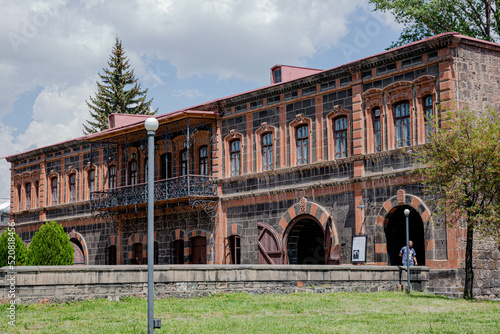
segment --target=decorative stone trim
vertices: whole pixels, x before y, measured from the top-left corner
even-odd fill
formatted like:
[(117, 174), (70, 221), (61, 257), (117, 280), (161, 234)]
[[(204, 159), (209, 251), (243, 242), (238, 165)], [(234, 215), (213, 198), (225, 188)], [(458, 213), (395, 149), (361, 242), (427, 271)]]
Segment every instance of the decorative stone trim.
[(187, 233), (184, 237), (184, 250), (185, 262), (186, 264), (191, 263), (190, 259), (191, 255), (191, 238), (198, 237), (206, 237), (206, 248), (207, 264), (214, 264), (214, 260), (213, 247), (211, 247), (214, 241), (213, 234), (208, 231), (200, 229), (196, 229), (198, 230), (193, 230)]
[(87, 244), (84, 238), (81, 234), (77, 232), (73, 229), (68, 235), (70, 239), (75, 239), (79, 242), (82, 247), (82, 249), (84, 257), (84, 264), (87, 265), (89, 264), (88, 253), (88, 249)]
[(243, 227), (241, 224), (232, 224), (227, 227), (227, 236), (236, 236), (234, 235), (240, 236), (242, 235), (242, 231)]

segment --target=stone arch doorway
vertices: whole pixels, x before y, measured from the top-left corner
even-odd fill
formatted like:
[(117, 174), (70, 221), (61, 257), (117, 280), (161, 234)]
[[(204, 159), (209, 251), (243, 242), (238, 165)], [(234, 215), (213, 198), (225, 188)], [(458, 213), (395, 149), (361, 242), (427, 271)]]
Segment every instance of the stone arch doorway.
[(284, 237), (285, 257), (285, 263), (292, 264), (326, 264), (325, 253), (325, 234), (321, 225), (314, 217), (308, 215), (304, 215), (298, 217), (289, 225)]
[(425, 265), (425, 244), (424, 225), (420, 214), (412, 207), (408, 205), (401, 205), (394, 208), (387, 216), (387, 223), (385, 227), (385, 234), (387, 242), (387, 253), (388, 265), (401, 265), (403, 260), (399, 257), (399, 253), (402, 247), (406, 246), (406, 218), (404, 214), (405, 209), (410, 209), (409, 222), (409, 239), (413, 241), (414, 245), (413, 246), (416, 252), (418, 265)]

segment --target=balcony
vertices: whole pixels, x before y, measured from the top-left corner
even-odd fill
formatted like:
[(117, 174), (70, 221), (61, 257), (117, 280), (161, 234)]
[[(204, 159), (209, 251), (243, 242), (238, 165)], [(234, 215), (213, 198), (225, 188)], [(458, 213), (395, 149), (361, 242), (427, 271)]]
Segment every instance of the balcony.
[[(154, 186), (154, 202), (166, 202), (170, 200), (187, 200), (199, 198), (213, 199), (217, 198), (217, 185), (216, 178), (211, 176), (191, 175), (185, 175), (183, 176), (155, 181)], [(103, 191), (96, 191), (91, 193), (91, 198), (90, 203), (92, 211), (111, 210), (131, 206), (146, 205), (148, 194), (147, 183), (143, 183), (134, 185), (116, 188)]]

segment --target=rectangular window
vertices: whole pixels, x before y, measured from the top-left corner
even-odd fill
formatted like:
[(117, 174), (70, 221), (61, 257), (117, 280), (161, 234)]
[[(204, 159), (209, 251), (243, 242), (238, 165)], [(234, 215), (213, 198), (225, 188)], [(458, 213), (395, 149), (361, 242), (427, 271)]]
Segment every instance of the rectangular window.
[(285, 94), (284, 95), (284, 100), (286, 101), (297, 98), (298, 96), (298, 92), (296, 91), (292, 92), (289, 93)]
[(305, 125), (298, 127), (296, 131), (297, 131), (297, 165), (300, 165), (309, 163), (309, 157), (308, 134), (308, 125)]
[(117, 166), (113, 165), (109, 167), (108, 176), (108, 188), (110, 189), (114, 189), (116, 186), (116, 167)]
[(267, 105), (270, 105), (278, 103), (282, 100), (280, 100), (280, 95), (278, 95), (273, 97), (267, 98)]
[(322, 83), (320, 86), (320, 91), (323, 91), (335, 88), (336, 86), (336, 81), (334, 80), (326, 83)]
[(132, 160), (129, 164), (129, 185), (133, 185), (137, 184), (137, 162), (136, 160)]
[(335, 157), (340, 158), (347, 157), (348, 153), (348, 144), (347, 121), (347, 117), (346, 116), (342, 117), (334, 119), (334, 127), (335, 149)]
[(160, 159), (161, 159), (161, 179), (173, 178), (172, 171), (172, 157), (171, 153), (166, 153), (168, 154), (163, 154)]
[(272, 170), (273, 168), (273, 134), (270, 132), (262, 135), (262, 144), (261, 148), (262, 154), (262, 167), (263, 171)]
[(240, 140), (235, 140), (230, 143), (230, 148), (231, 170), (231, 176), (240, 175), (241, 173), (241, 145)]
[(317, 87), (315, 86), (311, 87), (305, 89), (302, 89), (302, 96), (305, 96), (313, 94), (317, 92)]
[(247, 106), (245, 103), (244, 105), (236, 106), (235, 109), (235, 113), (242, 112), (247, 110)]
[(434, 130), (433, 121), (433, 100), (432, 96), (429, 95), (424, 98), (424, 113), (426, 128), (426, 139), (429, 139)]
[(32, 209), (31, 208), (31, 183), (27, 183), (25, 187), (26, 189), (26, 210)]
[(375, 152), (380, 152), (381, 150), (381, 128), (380, 117), (381, 113), (380, 112), (380, 108), (376, 107), (373, 111), (373, 119), (374, 139), (374, 144)]
[(201, 146), (199, 150), (199, 171), (200, 175), (209, 175), (208, 172), (208, 146)]
[(396, 147), (402, 147), (411, 145), (410, 129), (410, 117), (409, 102), (403, 102), (396, 105), (395, 110), (394, 116), (396, 132)]
[(55, 177), (54, 176), (51, 180), (51, 187), (52, 205), (57, 205), (58, 203), (57, 198), (58, 200), (57, 187), (57, 178)]
[(185, 149), (180, 152), (181, 157), (181, 175), (184, 176), (188, 174), (188, 156), (187, 149)]
[(348, 84), (352, 81), (352, 77), (344, 77), (346, 78), (341, 78), (340, 81), (340, 86), (343, 86)]
[(71, 174), (69, 177), (69, 188), (70, 198), (70, 202), (75, 202), (76, 200), (76, 176), (75, 174)]
[(95, 170), (90, 170), (88, 174), (88, 179), (89, 193), (94, 192), (95, 190)]
[(282, 79), (281, 69), (276, 69), (275, 71), (274, 69), (273, 76), (273, 83), (279, 83), (283, 80)]
[(250, 105), (250, 109), (254, 109), (259, 108), (263, 106), (263, 100), (258, 100), (260, 101), (251, 102)]

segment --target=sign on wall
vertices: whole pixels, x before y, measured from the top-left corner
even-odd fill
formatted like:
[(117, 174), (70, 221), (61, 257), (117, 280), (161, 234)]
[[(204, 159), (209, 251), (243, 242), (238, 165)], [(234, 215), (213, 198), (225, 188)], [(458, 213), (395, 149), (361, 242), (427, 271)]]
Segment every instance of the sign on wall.
[(352, 245), (352, 260), (351, 258), (352, 263), (362, 263), (366, 262), (367, 237), (366, 235), (355, 235), (357, 236), (353, 236)]

